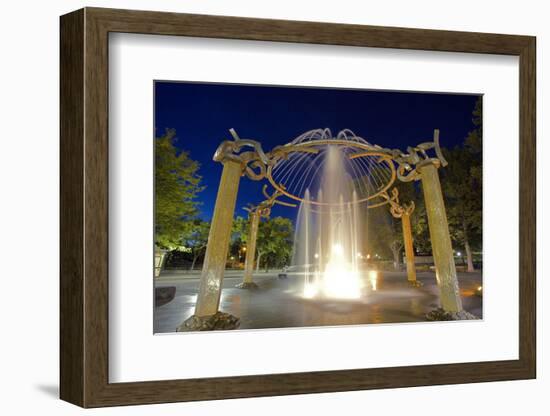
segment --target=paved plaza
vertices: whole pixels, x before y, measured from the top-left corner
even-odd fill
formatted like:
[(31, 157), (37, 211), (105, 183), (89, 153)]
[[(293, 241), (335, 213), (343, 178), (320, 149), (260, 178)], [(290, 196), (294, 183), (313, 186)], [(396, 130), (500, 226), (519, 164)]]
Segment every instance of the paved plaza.
[[(380, 272), (376, 291), (356, 300), (314, 299), (306, 299), (301, 296), (303, 289), (303, 276), (296, 274), (290, 274), (284, 279), (279, 278), (279, 271), (267, 273), (262, 271), (255, 274), (254, 280), (258, 285), (258, 289), (239, 289), (234, 286), (242, 281), (243, 271), (227, 271), (224, 278), (219, 310), (240, 317), (241, 321), (240, 329), (249, 329), (303, 327), (412, 322), (424, 321), (427, 313), (438, 307), (438, 291), (434, 272), (421, 272), (417, 274), (417, 279), (424, 284), (419, 288), (411, 287), (407, 282), (406, 272)], [(183, 321), (193, 315), (199, 286), (200, 271), (192, 274), (188, 272), (164, 272), (155, 281), (157, 304), (154, 313), (154, 333), (174, 332)], [(477, 289), (481, 284), (481, 273), (458, 273), (463, 309), (482, 318), (482, 297), (478, 295)]]

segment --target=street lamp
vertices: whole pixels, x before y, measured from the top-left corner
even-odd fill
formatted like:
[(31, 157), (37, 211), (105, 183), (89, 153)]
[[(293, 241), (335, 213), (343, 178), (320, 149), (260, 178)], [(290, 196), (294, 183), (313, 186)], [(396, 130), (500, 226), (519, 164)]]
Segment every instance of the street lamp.
[(239, 261), (243, 260), (242, 259), (242, 256), (245, 255), (246, 255), (246, 247), (241, 247), (241, 249), (239, 251)]
[(462, 257), (462, 253), (459, 250), (457, 253), (457, 256), (462, 260), (461, 263), (463, 265), (467, 264), (465, 263), (465, 259), (466, 258)]

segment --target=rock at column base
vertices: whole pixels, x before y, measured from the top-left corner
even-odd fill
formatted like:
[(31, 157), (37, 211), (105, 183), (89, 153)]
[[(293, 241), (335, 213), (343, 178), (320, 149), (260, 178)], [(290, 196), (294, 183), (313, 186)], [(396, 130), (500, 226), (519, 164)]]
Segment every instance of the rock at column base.
[(218, 311), (216, 314), (212, 315), (199, 317), (199, 316), (194, 315), (187, 319), (176, 329), (176, 332), (203, 331), (218, 330), (230, 330), (239, 328), (240, 324), (240, 319), (230, 314)]
[(439, 308), (429, 312), (426, 316), (427, 321), (444, 321), (467, 320), (476, 320), (480, 318), (464, 310), (457, 312), (448, 312), (441, 308)]
[(241, 289), (257, 289), (260, 287), (254, 282), (243, 282), (241, 283), (236, 285), (235, 287)]
[(408, 280), (408, 284), (413, 287), (419, 288), (423, 286), (423, 283), (421, 281), (415, 280)]

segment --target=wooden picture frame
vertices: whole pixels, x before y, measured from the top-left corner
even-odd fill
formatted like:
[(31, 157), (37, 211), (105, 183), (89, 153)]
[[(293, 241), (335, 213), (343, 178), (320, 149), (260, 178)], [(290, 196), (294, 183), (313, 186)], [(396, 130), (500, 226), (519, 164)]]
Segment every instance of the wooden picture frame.
[[(336, 24), (92, 8), (86, 8), (61, 16), (61, 93), (61, 130), (60, 355), (60, 395), (62, 399), (83, 407), (92, 407), (342, 391), (536, 378), (536, 309), (535, 272), (536, 224), (535, 59), (535, 37), (522, 36)], [(519, 56), (520, 181), (519, 320), (519, 359), (515, 360), (348, 370), (124, 383), (109, 383), (108, 374), (108, 93), (108, 34), (114, 32), (354, 46), (509, 55)]]

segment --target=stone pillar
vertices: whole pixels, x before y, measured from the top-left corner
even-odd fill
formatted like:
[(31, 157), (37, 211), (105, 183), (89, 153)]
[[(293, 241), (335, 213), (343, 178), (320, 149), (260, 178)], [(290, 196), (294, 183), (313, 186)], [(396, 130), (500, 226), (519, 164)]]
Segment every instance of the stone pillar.
[(239, 327), (240, 319), (232, 315), (218, 311), (230, 237), (238, 189), (241, 175), (243, 170), (242, 164), (238, 161), (229, 158), (223, 161), (223, 169), (213, 214), (201, 277), (199, 291), (194, 315), (183, 322), (175, 331), (188, 331), (222, 329), (234, 329)]
[(256, 246), (259, 225), (261, 217), (261, 213), (259, 207), (250, 212), (250, 227), (248, 237), (245, 264), (245, 272), (243, 282), (236, 287), (241, 288), (255, 288), (258, 286), (253, 281), (254, 262), (255, 258)]
[(404, 212), (401, 217), (405, 250), (407, 273), (408, 280), (410, 284), (417, 285), (416, 278), (415, 261), (414, 257), (413, 240), (411, 228), (410, 218), (410, 214), (408, 212)]
[(422, 166), (416, 167), (420, 174), (427, 213), (432, 248), (436, 272), (436, 277), (440, 292), (440, 302), (443, 309), (448, 312), (458, 312), (462, 310), (462, 306), (453, 254), (446, 213), (438, 172), (439, 161), (433, 159), (426, 160)]
[(215, 314), (218, 310), (226, 262), (237, 195), (242, 169), (241, 163), (229, 159), (225, 161), (217, 195), (209, 234), (208, 243), (200, 283), (199, 293), (196, 306), (195, 315), (201, 317)]

